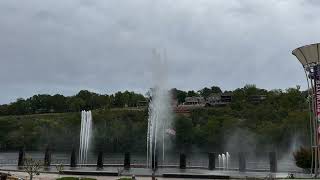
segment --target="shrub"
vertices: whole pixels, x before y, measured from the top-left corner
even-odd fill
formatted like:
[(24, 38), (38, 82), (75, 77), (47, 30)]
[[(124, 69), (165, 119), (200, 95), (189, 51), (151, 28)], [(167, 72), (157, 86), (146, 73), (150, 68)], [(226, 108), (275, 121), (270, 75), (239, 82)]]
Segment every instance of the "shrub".
[(75, 177), (64, 177), (56, 179), (57, 180), (79, 180), (79, 178)]
[(305, 169), (309, 169), (311, 168), (312, 158), (312, 153), (310, 149), (302, 147), (300, 147), (300, 149), (293, 153), (293, 155), (295, 159), (296, 165), (301, 168)]
[(31, 157), (28, 157), (24, 159), (24, 167), (23, 167), (25, 171), (29, 174), (29, 179), (32, 180), (35, 175), (39, 175), (40, 173), (40, 169), (42, 168), (42, 164), (43, 164), (41, 161), (32, 159)]
[(61, 177), (63, 178), (59, 178), (55, 180), (95, 180), (97, 179), (91, 178), (85, 178), (71, 177)]

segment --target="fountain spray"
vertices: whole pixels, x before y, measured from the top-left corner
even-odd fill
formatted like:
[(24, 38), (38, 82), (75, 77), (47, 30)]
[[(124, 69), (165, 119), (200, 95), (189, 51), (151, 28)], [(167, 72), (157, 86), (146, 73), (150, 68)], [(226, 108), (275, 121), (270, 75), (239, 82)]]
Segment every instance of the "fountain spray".
[(149, 116), (148, 120), (147, 141), (147, 166), (153, 168), (153, 169), (157, 166), (156, 163), (159, 151), (162, 151), (162, 162), (165, 158), (165, 143), (167, 137), (165, 133), (168, 128), (170, 127), (171, 111), (170, 95), (169, 90), (167, 83), (167, 79), (166, 75), (167, 67), (165, 62), (166, 58), (162, 58), (160, 54), (155, 51), (153, 53), (155, 61), (153, 74), (154, 86), (151, 90), (151, 100), (149, 104)]

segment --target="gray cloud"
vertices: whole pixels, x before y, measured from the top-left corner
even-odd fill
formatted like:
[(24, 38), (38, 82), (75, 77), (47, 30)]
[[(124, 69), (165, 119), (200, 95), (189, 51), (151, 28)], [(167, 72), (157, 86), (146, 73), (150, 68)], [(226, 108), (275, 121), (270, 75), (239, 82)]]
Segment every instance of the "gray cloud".
[(103, 93), (112, 93), (118, 90), (134, 90), (144, 93), (152, 84), (151, 72), (152, 48), (166, 49), (168, 57), (168, 74), (170, 86), (185, 89), (198, 89), (205, 86), (218, 85), (225, 89), (235, 89), (249, 83), (266, 89), (285, 88), (301, 84), (304, 89), (306, 85), (301, 65), (290, 53), (294, 48), (310, 43), (318, 42), (318, 29), (320, 22), (317, 17), (319, 5), (318, 1), (288, 0), (272, 0), (268, 1), (258, 0), (233, 0), (229, 1), (219, 0), (174, 0), (110, 0), (106, 1), (92, 0), (73, 0), (63, 1), (49, 0), (45, 1), (39, 0), (20, 1), (16, 0), (2, 0), (0, 4), (0, 91), (1, 95), (0, 103), (6, 103), (14, 100), (19, 97), (27, 97), (37, 93), (61, 93), (67, 95), (73, 94), (82, 89), (87, 89)]

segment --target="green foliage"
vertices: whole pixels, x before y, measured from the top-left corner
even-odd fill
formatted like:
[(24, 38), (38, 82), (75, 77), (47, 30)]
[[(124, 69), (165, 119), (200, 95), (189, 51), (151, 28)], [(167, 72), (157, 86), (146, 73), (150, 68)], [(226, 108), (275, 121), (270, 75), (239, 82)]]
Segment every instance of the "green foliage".
[(222, 93), (221, 89), (219, 88), (221, 87), (215, 86), (210, 87), (212, 88), (208, 88), (206, 87), (198, 91), (201, 96), (205, 98), (206, 98), (213, 94)]
[(9, 104), (0, 105), (0, 116), (9, 115), (16, 115), (35, 114), (65, 112), (78, 112), (82, 110), (90, 109), (90, 110), (102, 108), (123, 107), (126, 105), (129, 107), (136, 107), (139, 101), (145, 101), (146, 99), (143, 95), (132, 92), (127, 91), (123, 92), (118, 92), (114, 95), (103, 95), (95, 93), (86, 90), (82, 90), (74, 96), (66, 97), (62, 95), (58, 94), (51, 96), (52, 95), (43, 94), (35, 95), (25, 100), (19, 97), (16, 102)]
[[(131, 152), (144, 152), (146, 148), (146, 137), (148, 113), (146, 109), (130, 108), (124, 106), (133, 107), (141, 100), (146, 100), (143, 96), (129, 91), (119, 92), (113, 95), (102, 95), (86, 91), (80, 91), (76, 96), (66, 97), (59, 95), (37, 95), (26, 100), (20, 99), (9, 105), (0, 105), (0, 115), (15, 113), (11, 116), (0, 116), (0, 150), (15, 150), (22, 146), (29, 150), (43, 150), (48, 144), (55, 150), (69, 150), (77, 146), (79, 142), (80, 120), (80, 109), (93, 109), (93, 151), (102, 148), (107, 152), (126, 152), (129, 148)], [(279, 90), (273, 90), (269, 91), (257, 88), (253, 85), (246, 85), (245, 87), (237, 89), (232, 92), (232, 103), (223, 107), (210, 107), (191, 110), (191, 114), (187, 116), (176, 115), (173, 126), (176, 131), (176, 135), (173, 144), (180, 150), (189, 150), (193, 147), (199, 148), (204, 151), (219, 151), (224, 149), (228, 140), (237, 137), (244, 137), (247, 141), (242, 143), (251, 145), (257, 142), (256, 147), (252, 146), (253, 150), (258, 147), (262, 150), (273, 148), (287, 149), (293, 137), (298, 137), (301, 142), (308, 146), (309, 119), (305, 92), (301, 92), (299, 87), (289, 88), (285, 91)], [(186, 96), (200, 96), (194, 91), (185, 92), (173, 88), (172, 94), (181, 104)], [(59, 111), (64, 111), (64, 107), (69, 111), (76, 111), (78, 112), (34, 114), (41, 109)], [(267, 98), (258, 103), (250, 101), (254, 95), (263, 95)], [(205, 88), (202, 94), (209, 90), (214, 93), (222, 91), (219, 87)], [(248, 133), (255, 139), (245, 138)]]
[(55, 179), (57, 180), (79, 180), (79, 178), (77, 177), (62, 177), (60, 178)]
[(300, 149), (293, 153), (293, 155), (295, 159), (296, 165), (301, 168), (306, 169), (310, 169), (311, 167), (312, 159), (311, 150), (303, 147), (300, 147)]
[(132, 149), (132, 151), (136, 151), (141, 152), (145, 150), (145, 141), (141, 140), (146, 138), (147, 118), (147, 113), (146, 111), (118, 109), (114, 110), (94, 111), (93, 118), (94, 116), (94, 125), (95, 129), (94, 138), (95, 147), (102, 148), (112, 152), (124, 152), (128, 149)]
[(197, 96), (198, 96), (200, 95), (193, 90), (190, 91), (188, 91), (187, 94), (188, 97)]
[(55, 179), (58, 180), (95, 180), (97, 179), (91, 178), (85, 178), (71, 177), (63, 177)]
[(176, 136), (176, 144), (179, 149), (187, 149), (192, 145), (193, 141), (193, 127), (192, 120), (183, 116), (179, 116), (175, 121)]
[(64, 165), (62, 164), (59, 164), (55, 165), (55, 167), (59, 174), (62, 174), (64, 169)]
[(212, 93), (211, 89), (210, 89), (206, 87), (202, 89), (199, 91), (199, 93), (200, 95), (205, 98), (209, 97)]
[(222, 131), (221, 126), (221, 122), (215, 118), (213, 117), (211, 117), (208, 121), (207, 125), (204, 127), (204, 131), (206, 134), (207, 143), (214, 147), (215, 146), (217, 147), (219, 145), (221, 137), (220, 139), (220, 137), (222, 133), (220, 132)]
[(39, 175), (40, 173), (40, 169), (42, 168), (43, 164), (43, 162), (38, 160), (35, 160), (29, 157), (28, 157), (24, 159), (24, 166), (23, 166), (25, 173), (26, 171), (29, 175), (29, 179), (32, 180), (35, 175)]
[(179, 90), (175, 88), (171, 90), (171, 95), (172, 93), (173, 98), (177, 99), (178, 103), (180, 104), (184, 102), (185, 102), (185, 98), (187, 97), (187, 92), (180, 90)]
[(214, 93), (222, 93), (222, 89), (221, 91), (220, 87), (216, 86), (212, 86), (211, 88), (211, 92)]
[(138, 102), (141, 101), (145, 100), (145, 97), (139, 94), (137, 94), (133, 92), (126, 91), (122, 93), (122, 92), (118, 91), (120, 92), (115, 93), (113, 104), (116, 107), (127, 107), (125, 106), (132, 107), (136, 107)]

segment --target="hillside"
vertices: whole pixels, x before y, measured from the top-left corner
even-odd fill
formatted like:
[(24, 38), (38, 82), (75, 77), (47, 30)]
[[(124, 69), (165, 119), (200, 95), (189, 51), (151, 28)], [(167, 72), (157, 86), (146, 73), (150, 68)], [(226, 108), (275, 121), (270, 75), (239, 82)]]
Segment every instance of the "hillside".
[[(300, 91), (299, 88), (290, 88), (283, 92), (278, 90), (270, 91), (256, 89), (255, 87), (246, 87), (233, 91), (232, 102), (226, 106), (218, 107), (206, 107), (192, 110), (188, 116), (182, 115), (174, 115), (172, 122), (172, 128), (176, 130), (176, 135), (171, 137), (172, 145), (176, 151), (211, 151), (234, 150), (267, 151), (272, 150), (285, 151), (289, 149), (293, 141), (297, 142), (302, 145), (309, 144), (309, 126), (308, 105), (306, 99), (305, 93)], [(70, 150), (73, 147), (78, 147), (80, 126), (80, 112), (69, 112), (65, 113), (54, 113), (27, 115), (0, 116), (0, 151), (16, 150), (20, 147), (24, 147), (29, 150), (35, 150), (44, 149), (48, 144), (56, 151)], [(144, 152), (146, 148), (147, 123), (148, 115), (147, 109), (127, 108), (100, 108), (93, 111), (93, 150), (102, 149), (107, 152), (123, 152), (129, 149), (132, 152)], [(249, 97), (258, 92), (263, 92), (266, 98), (260, 102), (252, 102)]]

